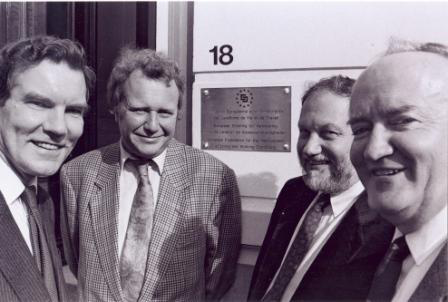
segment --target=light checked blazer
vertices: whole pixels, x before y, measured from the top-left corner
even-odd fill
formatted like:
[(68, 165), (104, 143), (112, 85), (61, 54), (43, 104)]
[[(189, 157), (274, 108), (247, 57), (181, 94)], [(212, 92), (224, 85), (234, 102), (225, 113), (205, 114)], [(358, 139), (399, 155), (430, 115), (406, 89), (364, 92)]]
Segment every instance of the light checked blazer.
[[(143, 288), (139, 301), (194, 301), (219, 299), (233, 283), (240, 244), (241, 230), (241, 204), (235, 174), (231, 169), (210, 155), (172, 139), (168, 147), (157, 200)], [(122, 292), (120, 287), (117, 220), (120, 159), (119, 143), (116, 143), (83, 155), (64, 165), (61, 171), (62, 211), (61, 220), (66, 257), (71, 269), (78, 280), (78, 294), (80, 301), (123, 301)]]

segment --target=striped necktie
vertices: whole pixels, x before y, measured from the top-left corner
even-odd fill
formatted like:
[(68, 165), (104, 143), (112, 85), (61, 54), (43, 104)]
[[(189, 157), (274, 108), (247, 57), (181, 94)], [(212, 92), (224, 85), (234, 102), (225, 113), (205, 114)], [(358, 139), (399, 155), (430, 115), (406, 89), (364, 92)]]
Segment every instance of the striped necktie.
[(27, 186), (20, 198), (27, 204), (29, 213), (28, 218), (33, 255), (37, 266), (43, 278), (46, 287), (52, 301), (58, 301), (58, 291), (54, 271), (53, 264), (41, 218), (40, 212), (37, 205), (37, 200), (35, 190), (33, 186)]
[(324, 208), (329, 204), (330, 200), (329, 194), (321, 194), (313, 206), (308, 212), (296, 236), (282, 265), (273, 285), (263, 297), (262, 301), (279, 301), (283, 295), (286, 288), (294, 275), (296, 271), (309, 249), (322, 216)]

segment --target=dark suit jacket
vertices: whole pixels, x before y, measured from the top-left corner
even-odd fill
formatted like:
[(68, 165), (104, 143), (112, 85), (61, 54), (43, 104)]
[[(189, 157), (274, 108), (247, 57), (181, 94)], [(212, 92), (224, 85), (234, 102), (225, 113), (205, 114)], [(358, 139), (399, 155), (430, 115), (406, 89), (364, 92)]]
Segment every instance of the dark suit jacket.
[(448, 301), (448, 277), (447, 279), (448, 272), (447, 263), (448, 257), (447, 242), (440, 252), (438, 256), (435, 260), (415, 291), (411, 297), (409, 301), (413, 301), (417, 302), (424, 301)]
[[(168, 146), (156, 206), (143, 288), (139, 301), (171, 301), (175, 300), (194, 301), (209, 299), (219, 299), (233, 283), (240, 244), (241, 224), (240, 220), (241, 210), (240, 199), (235, 176), (232, 170), (212, 156), (203, 152), (180, 143), (173, 139)], [(122, 301), (119, 270), (118, 240), (117, 236), (118, 224), (118, 187), (120, 163), (119, 144), (114, 144), (85, 154), (71, 161), (61, 169), (62, 200), (62, 223), (64, 227), (63, 235), (67, 258), (73, 272), (78, 278), (78, 293), (81, 301)]]
[[(5, 201), (3, 196), (0, 191), (0, 301), (21, 301), (25, 302), (34, 301), (50, 301), (50, 297), (44, 283), (33, 257)], [(38, 192), (39, 207), (46, 236), (55, 271), (55, 276), (59, 293), (59, 301), (66, 301), (65, 284), (60, 257), (56, 244), (54, 233), (54, 219), (53, 202), (47, 193), (43, 188), (39, 187)]]
[[(394, 231), (394, 227), (382, 219), (368, 208), (366, 194), (362, 193), (323, 247), (305, 275), (294, 295), (292, 300), (358, 300), (366, 298), (377, 266), (386, 252)], [(298, 222), (318, 192), (311, 190), (306, 186), (301, 178), (295, 178), (288, 181), (280, 192), (254, 271), (249, 292), (249, 300), (260, 300), (263, 296), (280, 265)]]

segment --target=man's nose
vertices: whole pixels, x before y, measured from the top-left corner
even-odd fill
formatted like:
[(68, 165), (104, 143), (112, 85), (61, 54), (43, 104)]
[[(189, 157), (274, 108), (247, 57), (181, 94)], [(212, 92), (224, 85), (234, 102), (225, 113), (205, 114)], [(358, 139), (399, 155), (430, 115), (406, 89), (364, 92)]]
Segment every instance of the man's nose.
[(319, 154), (322, 152), (322, 148), (320, 140), (317, 134), (311, 134), (303, 143), (303, 147), (302, 151), (304, 155), (310, 156), (314, 156)]
[(58, 108), (54, 108), (49, 110), (45, 120), (43, 123), (43, 130), (54, 140), (60, 140), (67, 135), (67, 123), (65, 114), (64, 110)]
[(391, 141), (391, 136), (385, 127), (380, 125), (378, 125), (373, 127), (372, 131), (369, 137), (363, 153), (366, 160), (370, 160), (375, 161), (387, 156), (393, 154), (394, 151), (390, 141)]
[(144, 129), (151, 132), (155, 132), (158, 130), (159, 126), (159, 121), (158, 117), (157, 112), (153, 111), (151, 111), (147, 114), (146, 119), (144, 126)]

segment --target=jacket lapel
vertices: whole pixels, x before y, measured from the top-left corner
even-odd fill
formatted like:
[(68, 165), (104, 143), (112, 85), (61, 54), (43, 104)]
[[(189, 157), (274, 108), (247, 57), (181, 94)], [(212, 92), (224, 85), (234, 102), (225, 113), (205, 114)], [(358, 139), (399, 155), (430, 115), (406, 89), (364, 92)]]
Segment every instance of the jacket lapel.
[(445, 243), (438, 255), (410, 298), (410, 301), (420, 301), (424, 300), (433, 301), (448, 301), (448, 288), (447, 290), (448, 278), (447, 274), (448, 266), (447, 268), (448, 254), (447, 243)]
[(103, 154), (103, 159), (100, 164), (95, 184), (89, 204), (91, 218), (94, 236), (100, 262), (107, 282), (110, 290), (115, 300), (122, 301), (119, 271), (118, 244), (118, 227), (117, 223), (118, 215), (118, 203), (119, 171), (120, 167), (119, 162), (119, 145), (115, 144), (107, 153)]
[(148, 301), (152, 299), (157, 285), (157, 280), (162, 280), (164, 276), (169, 263), (177, 242), (176, 237), (184, 215), (186, 206), (185, 190), (188, 186), (188, 182), (187, 163), (183, 146), (173, 139), (172, 140), (167, 150), (167, 154), (161, 179), (154, 217), (153, 226), (146, 269), (145, 279), (142, 291), (139, 301)]
[(374, 254), (386, 249), (393, 235), (394, 228), (388, 223), (378, 216), (374, 211), (370, 210), (367, 201), (367, 195), (364, 190), (360, 195), (355, 203), (349, 211), (339, 227), (331, 237), (336, 239), (340, 243), (336, 243), (338, 247), (334, 257), (340, 256), (339, 263), (350, 263), (356, 259)]
[(311, 202), (318, 193), (309, 189), (303, 182), (302, 177), (285, 193), (280, 195), (277, 201), (275, 212), (272, 214), (269, 227), (260, 252), (254, 274), (256, 280), (252, 287), (251, 299), (260, 299), (266, 291), (280, 266), (298, 223)]
[(0, 247), (0, 269), (18, 297), (22, 301), (49, 301), (50, 299), (42, 279), (27, 245), (23, 239), (20, 231), (11, 214), (2, 194), (0, 193)]

